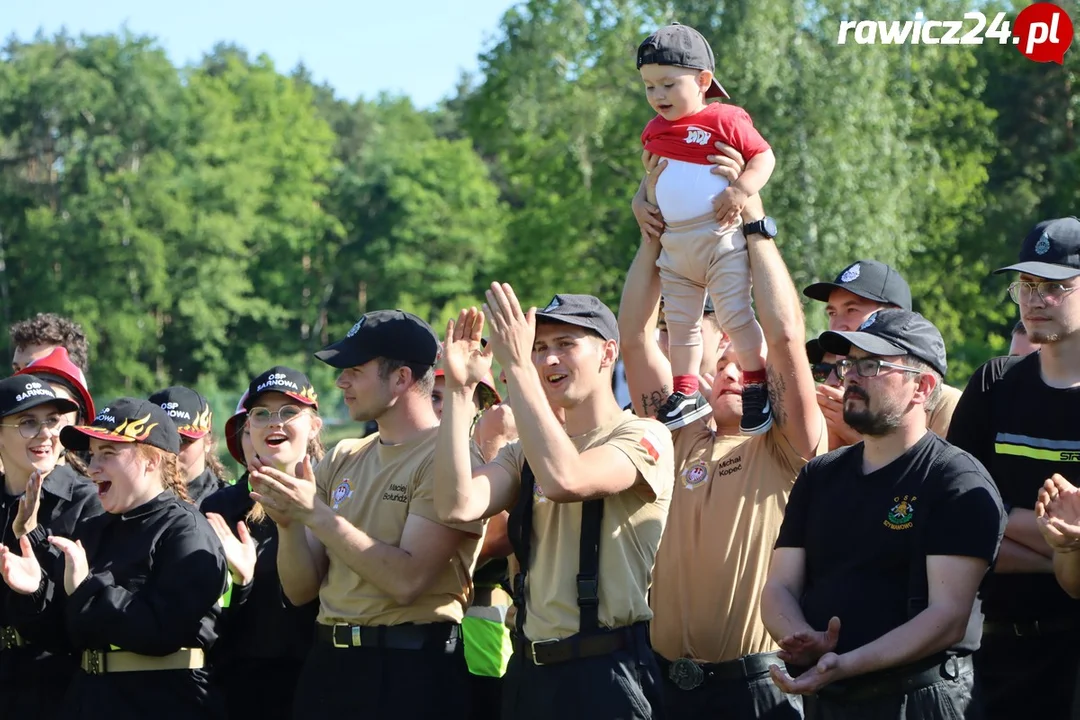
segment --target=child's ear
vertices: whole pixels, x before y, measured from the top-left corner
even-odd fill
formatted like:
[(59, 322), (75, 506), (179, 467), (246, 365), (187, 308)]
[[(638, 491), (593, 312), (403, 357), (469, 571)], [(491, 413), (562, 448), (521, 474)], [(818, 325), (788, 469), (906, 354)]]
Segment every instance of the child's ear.
[(697, 79), (699, 87), (703, 92), (707, 92), (711, 86), (714, 77), (713, 73), (707, 70), (703, 70), (699, 72)]

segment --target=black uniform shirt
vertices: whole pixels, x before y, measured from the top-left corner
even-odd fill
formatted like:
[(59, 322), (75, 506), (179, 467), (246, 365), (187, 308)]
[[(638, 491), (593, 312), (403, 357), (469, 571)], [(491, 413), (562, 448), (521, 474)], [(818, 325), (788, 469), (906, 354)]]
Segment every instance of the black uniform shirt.
[[(885, 467), (866, 475), (862, 473), (863, 443), (859, 443), (811, 460), (801, 471), (792, 490), (776, 547), (804, 548), (807, 557), (804, 590), (800, 603), (807, 621), (815, 629), (824, 630), (834, 615), (842, 622), (836, 652), (841, 653), (866, 645), (914, 617), (927, 606), (926, 557), (934, 555), (977, 557), (992, 563), (1000, 546), (1005, 520), (1000, 499), (984, 467), (963, 451), (934, 468), (935, 459), (950, 446), (930, 431), (911, 448)], [(981, 612), (976, 598), (966, 636), (954, 649), (975, 650), (981, 638)]]
[[(55, 556), (49, 552), (48, 535), (70, 537), (77, 524), (82, 520), (104, 513), (98, 498), (96, 486), (69, 466), (60, 464), (43, 480), (38, 515), (38, 525), (28, 536), (40, 561), (47, 566), (54, 562)], [(12, 526), (18, 512), (20, 496), (10, 496), (0, 483), (0, 536), (4, 545), (15, 552), (21, 554), (19, 543)], [(0, 580), (0, 626), (12, 625), (9, 619), (6, 600), (13, 591)]]
[(186, 488), (189, 497), (194, 505), (201, 509), (204, 501), (209, 497), (220, 490), (229, 486), (227, 482), (223, 480), (216, 475), (207, 467), (201, 474), (188, 483)]
[[(985, 465), (1000, 490), (1003, 501), (1012, 507), (1033, 509), (1041, 485), (1056, 472), (1075, 484), (1080, 484), (1080, 388), (1057, 389), (1047, 386), (1041, 378), (1039, 354), (1035, 353), (1020, 359), (1003, 357), (990, 360), (973, 375), (954, 412), (948, 438), (950, 442), (968, 451)], [(991, 575), (985, 587), (984, 611), (988, 620), (1018, 623), (1073, 616), (1080, 606), (1062, 590), (1051, 573), (1006, 573)]]
[[(298, 661), (305, 658), (313, 637), (315, 619), (319, 608), (318, 599), (298, 608), (289, 603), (281, 589), (277, 566), (278, 532), (274, 522), (267, 518), (258, 523), (247, 523), (257, 547), (257, 559), (254, 578), (248, 589), (241, 593), (234, 589), (233, 602), (226, 611), (220, 641), (214, 652), (215, 665), (224, 666), (243, 658), (271, 659), (288, 657)], [(244, 521), (254, 504), (249, 495), (248, 479), (246, 474), (235, 485), (224, 488), (206, 499), (201, 508), (203, 512), (220, 514), (233, 532), (240, 521)]]
[[(178, 499), (171, 491), (164, 491), (152, 500), (124, 514), (101, 514), (79, 524), (70, 538), (81, 540), (88, 558), (90, 573), (69, 598), (64, 591), (63, 562), (58, 563), (59, 570), (43, 577), (41, 588), (31, 596), (14, 595), (12, 605), (20, 622), (46, 619), (63, 625), (73, 649), (118, 649), (146, 655), (167, 655), (185, 647), (209, 649), (216, 639), (216, 622), (222, 611), (219, 601), (226, 588), (227, 565), (220, 542), (203, 516), (191, 505)], [(62, 617), (54, 616), (59, 607)]]

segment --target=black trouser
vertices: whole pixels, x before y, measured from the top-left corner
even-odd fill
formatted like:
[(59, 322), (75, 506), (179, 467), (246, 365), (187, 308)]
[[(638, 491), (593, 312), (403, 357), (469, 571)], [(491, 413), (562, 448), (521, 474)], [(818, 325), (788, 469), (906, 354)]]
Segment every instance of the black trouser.
[(469, 677), (458, 625), (450, 642), (445, 639), (447, 624), (431, 625), (431, 642), (416, 649), (397, 649), (391, 642), (350, 647), (336, 647), (328, 640), (318, 634), (300, 676), (295, 695), (293, 717), (297, 720), (316, 718), (420, 720), (465, 720), (469, 714)]
[[(289, 657), (276, 658), (235, 658), (227, 666), (213, 669), (212, 679), (224, 699), (229, 718), (236, 720), (243, 718), (257, 718), (261, 720), (286, 720), (291, 717), (295, 691), (303, 664), (302, 660)], [(258, 687), (273, 688), (272, 692), (254, 691)]]
[(0, 718), (18, 718), (22, 720), (50, 720), (61, 717), (60, 712), (64, 697), (78, 664), (70, 655), (45, 655), (31, 646), (0, 650)]
[(502, 708), (502, 688), (503, 678), (477, 675), (470, 674), (469, 678), (471, 701), (471, 712), (468, 720), (500, 720)]
[(658, 667), (648, 639), (647, 624), (641, 623), (630, 627), (601, 633), (616, 632), (626, 634), (626, 647), (607, 654), (538, 666), (516, 647), (504, 679), (502, 718), (508, 720), (660, 720), (664, 717)]
[(973, 664), (970, 657), (950, 659), (927, 668), (925, 663), (919, 663), (910, 670), (900, 668), (855, 678), (825, 687), (818, 695), (805, 697), (805, 715), (807, 720), (983, 720), (982, 703), (973, 700), (974, 682)]
[(656, 655), (663, 680), (664, 704), (668, 720), (696, 720), (700, 718), (723, 720), (795, 720), (803, 717), (801, 697), (787, 696), (772, 682), (768, 669), (770, 664), (785, 666), (774, 653), (750, 655), (737, 660), (716, 664), (699, 664), (700, 676), (685, 672), (688, 660), (678, 661), (674, 664), (661, 656)]
[(977, 683), (986, 706), (986, 717), (992, 720), (1025, 718), (1042, 719), (1078, 717), (1072, 714), (1080, 653), (1080, 631), (1074, 629), (1037, 635), (1018, 636), (1013, 632), (1007, 633), (984, 631), (980, 649), (975, 655)]

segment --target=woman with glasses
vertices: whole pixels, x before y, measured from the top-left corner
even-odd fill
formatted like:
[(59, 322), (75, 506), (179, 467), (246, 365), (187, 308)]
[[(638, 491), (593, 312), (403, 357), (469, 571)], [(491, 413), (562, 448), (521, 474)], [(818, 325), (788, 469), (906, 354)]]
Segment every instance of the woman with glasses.
[[(221, 637), (213, 655), (215, 682), (225, 695), (230, 717), (256, 717), (262, 720), (291, 717), (293, 691), (309, 649), (318, 608), (318, 600), (296, 608), (283, 596), (277, 571), (277, 525), (251, 497), (247, 472), (235, 484), (208, 497), (202, 507), (224, 546), (235, 588)], [(305, 375), (295, 370), (277, 366), (254, 379), (225, 427), (230, 454), (246, 468), (256, 458), (293, 473), (306, 456), (316, 463), (323, 458), (316, 393)], [(271, 688), (274, 692), (252, 693), (252, 682)]]
[[(94, 486), (72, 468), (58, 464), (63, 450), (59, 437), (60, 431), (80, 410), (79, 404), (58, 394), (46, 378), (26, 373), (0, 381), (0, 458), (3, 462), (3, 487), (0, 493), (0, 531), (3, 546), (19, 552), (23, 541), (44, 549), (48, 534), (69, 535), (79, 520), (102, 513)], [(66, 686), (79, 663), (70, 653), (48, 651), (57, 646), (55, 633), (63, 634), (63, 627), (47, 628), (52, 634), (27, 638), (14, 629), (8, 606), (10, 591), (7, 585), (0, 584), (0, 717), (45, 718), (55, 716), (60, 697), (55, 688)]]

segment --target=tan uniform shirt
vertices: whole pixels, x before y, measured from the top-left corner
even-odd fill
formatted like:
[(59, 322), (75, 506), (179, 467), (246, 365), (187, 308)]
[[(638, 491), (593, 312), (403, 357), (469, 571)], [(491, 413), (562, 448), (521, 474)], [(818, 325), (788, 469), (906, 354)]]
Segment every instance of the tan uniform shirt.
[[(654, 616), (650, 632), (655, 651), (671, 661), (685, 656), (701, 662), (717, 663), (778, 649), (760, 619), (760, 599), (791, 487), (807, 458), (800, 457), (777, 427), (760, 436), (718, 436), (701, 421), (674, 432), (677, 476), (669, 523), (657, 558), (651, 600)], [(827, 436), (823, 418), (817, 454), (827, 451)]]
[(962, 394), (962, 390), (943, 384), (942, 393), (937, 406), (928, 416), (928, 428), (943, 439), (947, 437), (949, 427), (953, 413)]
[[(639, 483), (632, 488), (604, 499), (599, 558), (599, 622), (602, 627), (623, 627), (652, 618), (647, 598), (655, 556), (663, 531), (672, 494), (674, 467), (670, 432), (657, 420), (638, 418), (627, 410), (615, 423), (571, 439), (580, 452), (606, 444), (625, 453), (639, 472)], [(535, 485), (534, 493), (530, 567), (526, 585), (526, 637), (533, 641), (565, 638), (579, 632), (576, 578), (579, 562), (582, 503), (550, 503)], [(519, 442), (512, 442), (503, 448), (494, 461), (519, 482), (525, 458)]]
[[(318, 622), (325, 624), (346, 623), (370, 626), (409, 623), (460, 622), (471, 599), (472, 589), (471, 577), (480, 551), (483, 522), (460, 525), (441, 523), (436, 515), (433, 498), (433, 458), (437, 433), (437, 427), (406, 443), (390, 446), (379, 443), (377, 434), (360, 439), (341, 441), (315, 469), (319, 497), (353, 525), (377, 541), (398, 547), (408, 516), (415, 515), (469, 534), (432, 586), (409, 606), (401, 606), (388, 594), (331, 555), (328, 572), (321, 589)], [(474, 450), (473, 465), (479, 465), (479, 457)]]

